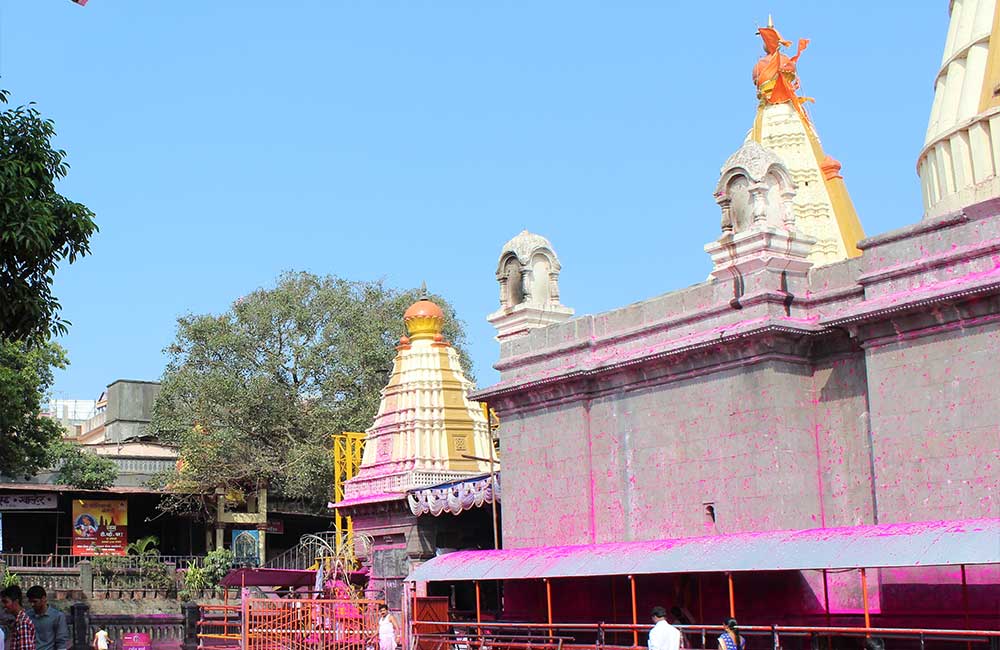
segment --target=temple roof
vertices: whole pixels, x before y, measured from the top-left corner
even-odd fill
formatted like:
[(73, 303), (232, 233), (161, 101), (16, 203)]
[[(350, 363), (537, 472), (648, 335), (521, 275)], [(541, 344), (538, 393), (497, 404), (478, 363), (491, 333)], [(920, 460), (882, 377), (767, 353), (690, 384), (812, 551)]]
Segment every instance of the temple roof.
[(404, 499), (407, 491), (480, 475), (489, 471), (492, 443), (486, 419), (480, 404), (466, 397), (474, 385), (465, 375), (457, 352), (443, 337), (443, 328), (446, 318), (443, 310), (431, 300), (423, 297), (408, 308), (403, 316), (409, 336), (401, 337), (388, 383), (384, 389), (376, 418), (366, 434), (363, 458), (357, 476), (346, 482), (341, 507), (384, 501), (392, 494)]

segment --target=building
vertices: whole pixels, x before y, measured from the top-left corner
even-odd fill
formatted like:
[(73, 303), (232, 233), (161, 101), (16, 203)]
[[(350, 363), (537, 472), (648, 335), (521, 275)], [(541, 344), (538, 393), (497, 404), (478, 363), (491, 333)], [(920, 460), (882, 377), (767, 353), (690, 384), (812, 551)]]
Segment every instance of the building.
[(423, 298), (407, 309), (403, 317), (409, 335), (400, 339), (389, 380), (372, 426), (366, 431), (363, 455), (358, 473), (344, 484), (344, 498), (333, 505), (342, 516), (351, 517), (357, 553), (369, 577), (368, 592), (385, 599), (394, 610), (403, 609), (403, 581), (416, 565), (446, 549), (491, 548), (495, 545), (492, 503), (499, 497), (492, 474), (500, 467), (494, 460), (492, 437), (482, 406), (466, 397), (474, 385), (464, 374), (457, 351), (442, 337), (445, 316), (439, 306)]
[[(955, 0), (928, 141), (919, 163), (928, 214), (908, 227), (864, 239), (836, 162), (825, 155), (797, 91), (796, 60), (781, 53), (782, 39), (772, 27), (760, 29), (767, 53), (753, 71), (761, 103), (750, 137), (724, 164), (713, 193), (721, 213), (721, 229), (705, 249), (714, 263), (708, 281), (614, 310), (567, 320), (565, 308), (546, 315), (544, 305), (559, 302), (552, 283), (536, 310), (541, 316), (512, 331), (498, 324), (500, 382), (473, 395), (498, 411), (504, 464), (503, 551), (446, 555), (425, 564), (410, 577), (417, 582), (505, 580), (504, 617), (536, 621), (548, 602), (548, 620), (630, 623), (655, 604), (677, 607), (699, 622), (717, 623), (735, 612), (743, 623), (919, 625), (997, 629), (1000, 606), (1000, 544), (994, 543), (1000, 516), (1000, 197), (988, 137), (1000, 75), (1000, 49), (989, 49), (999, 20), (993, 0)], [(512, 311), (527, 300), (499, 275), (502, 311)], [(947, 537), (955, 547), (925, 567), (922, 552)], [(863, 546), (869, 555), (846, 566), (833, 555)], [(553, 250), (541, 237), (524, 235), (538, 250)], [(686, 560), (667, 566), (683, 546)]]

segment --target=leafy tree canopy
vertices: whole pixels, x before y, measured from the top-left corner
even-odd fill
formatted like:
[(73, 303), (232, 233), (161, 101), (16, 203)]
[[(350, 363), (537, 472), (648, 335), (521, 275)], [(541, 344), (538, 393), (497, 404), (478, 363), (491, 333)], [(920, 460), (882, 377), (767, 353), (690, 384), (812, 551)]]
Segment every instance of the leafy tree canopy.
[[(65, 198), (56, 191), (55, 182), (67, 175), (66, 152), (53, 148), (54, 124), (30, 105), (0, 111), (0, 339), (43, 342), (51, 335), (65, 335), (68, 323), (59, 317), (60, 304), (50, 290), (58, 263), (65, 259), (71, 263), (89, 252), (89, 239), (97, 229), (92, 212), (85, 206)], [(8, 93), (0, 90), (0, 103), (6, 104)]]
[(117, 465), (110, 459), (101, 457), (75, 444), (61, 440), (50, 448), (50, 462), (52, 466), (57, 467), (56, 482), (60, 484), (73, 486), (84, 489), (100, 490), (113, 485), (118, 476)]
[(0, 341), (0, 473), (12, 477), (31, 477), (40, 469), (50, 466), (52, 459), (52, 450), (61, 440), (62, 429), (58, 422), (41, 416), (42, 401), (53, 385), (53, 369), (67, 366), (64, 350), (53, 342), (30, 346), (25, 342)]
[[(169, 360), (154, 411), (152, 427), (164, 442), (180, 447), (179, 469), (161, 477), (161, 484), (173, 486), (173, 493), (160, 506), (172, 511), (194, 511), (206, 506), (199, 496), (221, 488), (230, 493), (267, 486), (282, 497), (315, 507), (327, 503), (332, 486), (331, 434), (366, 429), (374, 418), (399, 337), (406, 333), (402, 318), (405, 309), (421, 296), (418, 290), (397, 291), (380, 282), (358, 282), (303, 273), (285, 273), (273, 289), (260, 289), (241, 299), (222, 315), (190, 315), (179, 318), (175, 343), (168, 347)], [(455, 346), (469, 369), (464, 347), (465, 334), (449, 303), (440, 297), (430, 296), (446, 313), (445, 337)]]

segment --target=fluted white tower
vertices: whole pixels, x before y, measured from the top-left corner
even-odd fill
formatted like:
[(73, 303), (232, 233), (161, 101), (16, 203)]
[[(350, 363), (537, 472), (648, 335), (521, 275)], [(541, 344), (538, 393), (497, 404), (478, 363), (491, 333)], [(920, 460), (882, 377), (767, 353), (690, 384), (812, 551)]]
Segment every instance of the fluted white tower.
[(935, 93), (924, 147), (918, 159), (917, 168), (920, 177), (926, 218), (934, 217), (1000, 195), (997, 171), (1000, 166), (1000, 43), (991, 49), (998, 31), (997, 0), (951, 0), (950, 19), (942, 63), (935, 82)]

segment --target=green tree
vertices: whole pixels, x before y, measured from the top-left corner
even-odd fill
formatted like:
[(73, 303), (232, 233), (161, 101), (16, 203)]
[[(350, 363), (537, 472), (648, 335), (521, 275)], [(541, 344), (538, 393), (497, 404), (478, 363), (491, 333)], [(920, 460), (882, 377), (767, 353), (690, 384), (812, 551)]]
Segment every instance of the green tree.
[(63, 440), (50, 447), (50, 465), (57, 468), (56, 483), (86, 489), (100, 490), (113, 485), (118, 476), (117, 466), (111, 459), (103, 458), (77, 445)]
[(66, 367), (66, 357), (63, 348), (52, 342), (30, 346), (26, 342), (0, 341), (0, 473), (13, 477), (31, 477), (40, 469), (50, 466), (53, 460), (52, 451), (61, 441), (62, 429), (60, 423), (41, 415), (42, 403), (54, 382), (53, 369)]
[[(43, 342), (51, 335), (65, 335), (69, 323), (60, 318), (60, 304), (50, 290), (58, 264), (63, 260), (73, 261), (89, 252), (89, 239), (97, 229), (92, 211), (85, 206), (67, 199), (56, 191), (55, 182), (67, 175), (66, 152), (53, 148), (54, 122), (42, 117), (33, 104), (0, 111), (0, 339)], [(0, 90), (0, 103), (7, 104), (8, 93)]]
[[(327, 502), (332, 484), (331, 433), (364, 430), (374, 418), (399, 338), (406, 332), (401, 318), (406, 308), (421, 296), (418, 290), (396, 291), (379, 282), (355, 282), (329, 276), (321, 277), (306, 273), (287, 273), (280, 277), (275, 288), (258, 290), (237, 301), (222, 315), (190, 315), (179, 318), (175, 343), (168, 347), (169, 361), (154, 410), (152, 428), (163, 441), (180, 449), (179, 469), (161, 477), (160, 483), (173, 488), (161, 505), (171, 511), (209, 509), (200, 496), (217, 488), (237, 492), (268, 486), (281, 497), (320, 507)], [(458, 349), (468, 369), (464, 332), (450, 305), (442, 297), (431, 297), (446, 313), (444, 336)]]

